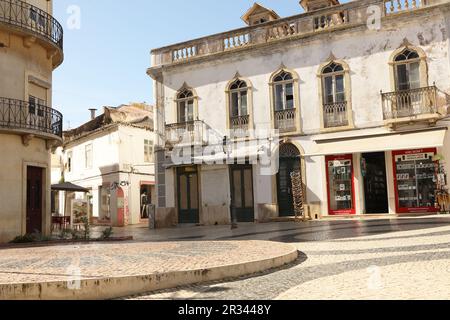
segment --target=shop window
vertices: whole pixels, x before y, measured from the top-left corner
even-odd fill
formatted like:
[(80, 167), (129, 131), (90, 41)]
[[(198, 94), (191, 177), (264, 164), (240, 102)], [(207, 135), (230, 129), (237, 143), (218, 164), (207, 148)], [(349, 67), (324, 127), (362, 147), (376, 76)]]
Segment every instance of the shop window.
[(354, 177), (353, 164), (352, 155), (346, 155), (342, 156), (328, 156), (326, 159), (328, 187), (329, 211), (330, 215), (355, 214)]
[(140, 205), (141, 211), (141, 219), (148, 219), (149, 217), (149, 213), (148, 208), (149, 210), (149, 205), (151, 205), (152, 194), (151, 190), (152, 186), (150, 185), (141, 185), (140, 190), (140, 199), (141, 207)]
[(111, 217), (111, 193), (110, 188), (106, 185), (104, 186), (99, 186), (99, 195), (100, 199), (99, 204), (99, 219), (102, 221), (110, 221)]
[(436, 199), (436, 170), (439, 164), (434, 161), (437, 149), (419, 149), (421, 150), (399, 151), (393, 153), (394, 162), (395, 184), (397, 204), (397, 213), (408, 213), (437, 212), (435, 207)]

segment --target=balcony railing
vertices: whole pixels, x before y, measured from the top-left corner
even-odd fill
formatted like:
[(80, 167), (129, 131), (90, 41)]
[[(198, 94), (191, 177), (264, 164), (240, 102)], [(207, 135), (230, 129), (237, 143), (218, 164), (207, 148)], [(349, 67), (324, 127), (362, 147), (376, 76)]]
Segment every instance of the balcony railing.
[(289, 109), (287, 110), (275, 111), (274, 115), (275, 123), (275, 129), (279, 130), (280, 133), (294, 132), (297, 130), (296, 123), (296, 109)]
[(349, 126), (348, 111), (348, 102), (338, 102), (340, 103), (324, 104), (324, 128), (333, 128), (345, 126)]
[(250, 118), (249, 114), (244, 116), (239, 116), (231, 117), (230, 120), (230, 130), (233, 131), (232, 136), (232, 138), (246, 137), (249, 136), (249, 128)]
[(42, 133), (46, 135), (53, 135), (62, 138), (63, 117), (61, 113), (49, 107), (37, 104), (30, 104), (29, 102), (6, 98), (0, 98), (0, 127), (2, 130), (7, 129), (36, 133), (38, 135)]
[(202, 121), (198, 120), (186, 122), (170, 124), (166, 125), (166, 143), (167, 143), (173, 146), (178, 145), (202, 145), (206, 144), (208, 131), (206, 124)]
[(14, 27), (23, 29), (35, 35), (45, 38), (62, 50), (63, 48), (63, 29), (59, 22), (48, 13), (32, 5), (22, 1), (16, 0), (0, 0), (0, 23), (4, 23)]
[(385, 120), (390, 120), (417, 117), (423, 115), (431, 115), (441, 113), (441, 108), (448, 105), (449, 96), (445, 93), (440, 91), (436, 86), (430, 86), (416, 89), (406, 90), (387, 93), (382, 93), (383, 112)]
[(374, 7), (378, 7), (382, 15), (382, 18), (394, 14), (419, 9), (426, 6), (436, 4), (437, 0), (361, 0), (347, 3), (276, 20), (262, 24), (238, 29), (156, 49), (152, 51), (154, 68), (164, 65), (186, 62), (204, 56), (239, 50), (257, 45), (263, 45), (270, 42), (292, 38), (300, 38), (313, 36), (322, 32), (326, 33), (335, 29), (352, 26), (366, 26), (369, 16), (368, 11), (372, 12)]

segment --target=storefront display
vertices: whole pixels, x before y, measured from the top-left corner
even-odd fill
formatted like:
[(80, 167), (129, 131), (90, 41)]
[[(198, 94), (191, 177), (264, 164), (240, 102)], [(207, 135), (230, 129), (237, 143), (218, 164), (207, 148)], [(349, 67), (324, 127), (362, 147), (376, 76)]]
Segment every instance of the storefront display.
[(397, 208), (397, 213), (437, 212), (435, 205), (436, 201), (436, 181), (437, 177), (436, 172), (437, 164), (434, 160), (437, 150), (435, 149), (418, 149), (420, 150), (398, 151), (393, 153), (394, 165), (394, 172)]
[(327, 170), (328, 196), (329, 210), (330, 215), (355, 214), (354, 187), (354, 176), (352, 155), (344, 155), (342, 156), (329, 156), (326, 158)]

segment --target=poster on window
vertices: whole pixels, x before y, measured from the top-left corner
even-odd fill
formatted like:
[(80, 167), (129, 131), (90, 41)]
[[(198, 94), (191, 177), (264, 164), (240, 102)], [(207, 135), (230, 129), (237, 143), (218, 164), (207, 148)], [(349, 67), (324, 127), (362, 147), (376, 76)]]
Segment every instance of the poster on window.
[(71, 205), (71, 212), (72, 216), (71, 217), (72, 222), (72, 226), (81, 225), (85, 224), (84, 223), (83, 219), (89, 219), (88, 210), (88, 202), (87, 200), (83, 200), (73, 199)]
[(341, 156), (329, 156), (326, 158), (327, 168), (328, 192), (329, 206), (329, 214), (334, 215), (355, 214), (354, 191), (353, 162), (352, 155), (345, 155)]
[(437, 209), (435, 208), (437, 179), (436, 172), (437, 163), (434, 159), (437, 149), (423, 149), (393, 152), (394, 170), (397, 211), (399, 213), (406, 213), (437, 212)]

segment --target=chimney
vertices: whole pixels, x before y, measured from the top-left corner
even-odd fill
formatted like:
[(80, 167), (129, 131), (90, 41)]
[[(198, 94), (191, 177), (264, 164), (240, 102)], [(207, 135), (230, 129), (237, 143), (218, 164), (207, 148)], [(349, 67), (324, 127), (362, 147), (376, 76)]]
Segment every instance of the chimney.
[(97, 109), (93, 108), (89, 109), (89, 110), (91, 114), (91, 120), (94, 120), (96, 117), (96, 113)]

